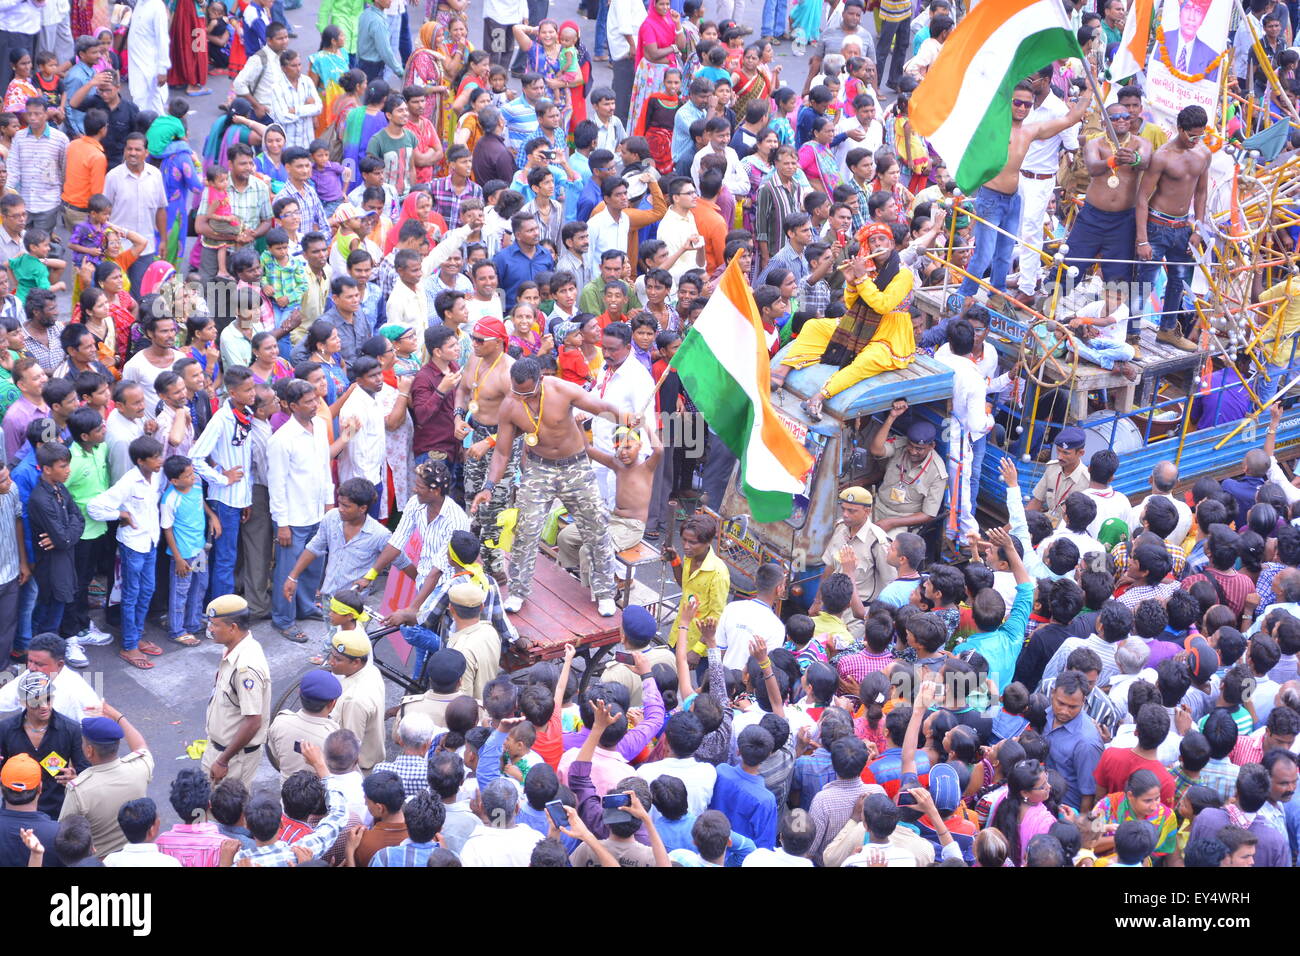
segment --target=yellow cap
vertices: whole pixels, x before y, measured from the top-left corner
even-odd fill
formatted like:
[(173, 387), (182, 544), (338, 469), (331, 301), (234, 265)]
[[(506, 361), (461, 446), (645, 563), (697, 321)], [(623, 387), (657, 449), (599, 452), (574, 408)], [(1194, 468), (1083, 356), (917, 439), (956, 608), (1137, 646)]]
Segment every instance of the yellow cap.
[(841, 491), (839, 495), (839, 500), (843, 502), (861, 505), (869, 506), (873, 504), (873, 497), (870, 491), (860, 486), (851, 486)]
[(247, 613), (249, 609), (247, 601), (239, 595), (233, 594), (227, 594), (215, 598), (207, 605), (206, 614), (208, 618), (234, 616)]
[(469, 582), (463, 582), (455, 585), (448, 592), (449, 601), (457, 606), (471, 608), (477, 608), (482, 606), (486, 599), (486, 594), (483, 589)]
[(350, 657), (359, 659), (370, 656), (372, 650), (372, 643), (363, 631), (359, 629), (348, 630), (337, 629), (330, 639), (330, 646), (335, 652)]

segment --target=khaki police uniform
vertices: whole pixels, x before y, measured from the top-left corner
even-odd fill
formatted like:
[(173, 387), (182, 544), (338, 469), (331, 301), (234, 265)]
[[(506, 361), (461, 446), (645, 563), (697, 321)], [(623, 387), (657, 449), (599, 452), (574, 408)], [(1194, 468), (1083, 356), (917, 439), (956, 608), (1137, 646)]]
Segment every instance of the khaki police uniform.
[(446, 729), (445, 714), (449, 703), (462, 695), (459, 688), (453, 693), (439, 693), (431, 690), (421, 695), (404, 696), (399, 703), (397, 717), (398, 722), (409, 714), (418, 713), (427, 714), (433, 721), (436, 728)]
[(149, 750), (138, 750), (106, 763), (84, 769), (68, 786), (59, 819), (64, 820), (77, 813), (89, 820), (95, 854), (101, 858), (124, 847), (127, 841), (118, 824), (117, 818), (120, 807), (126, 802), (146, 796), (154, 767), (154, 760)]
[(822, 561), (834, 573), (840, 570), (838, 554), (847, 544), (854, 552), (857, 564), (854, 575), (854, 584), (858, 594), (864, 604), (873, 600), (883, 588), (897, 577), (897, 569), (889, 565), (886, 560), (889, 547), (889, 537), (868, 519), (856, 534), (851, 534), (843, 520), (836, 523), (829, 543), (822, 555)]
[(310, 743), (323, 750), (325, 738), (340, 727), (332, 716), (315, 716), (300, 709), (295, 711), (285, 710), (278, 713), (272, 722), (267, 735), (266, 746), (268, 753), (278, 764), (282, 780), (301, 770), (311, 770), (299, 751), (295, 750), (295, 743)]
[(496, 631), (490, 624), (480, 619), (472, 625), (449, 635), (447, 646), (460, 652), (466, 658), (466, 670), (461, 680), (460, 693), (482, 701), (485, 686), (496, 677), (500, 670), (501, 643)]
[(1085, 491), (1090, 485), (1090, 477), (1086, 467), (1081, 462), (1069, 476), (1063, 473), (1059, 461), (1052, 460), (1034, 489), (1032, 497), (1041, 503), (1044, 511), (1056, 522), (1063, 514), (1064, 502), (1069, 495), (1077, 491)]
[[(874, 497), (873, 520), (878, 521), (924, 513), (933, 517), (939, 514), (948, 485), (948, 473), (943, 459), (932, 449), (921, 466), (913, 466), (907, 458), (908, 442), (895, 439), (885, 443), (889, 454), (882, 460), (888, 461)], [(916, 528), (898, 527), (886, 533), (890, 539), (905, 531), (914, 532)]]
[[(629, 705), (636, 707), (642, 706), (642, 678), (634, 672), (630, 666), (611, 660), (604, 670), (599, 679), (603, 683), (617, 683), (627, 689), (630, 698)], [(676, 663), (675, 652), (670, 648), (660, 645), (652, 645), (641, 652), (651, 668), (659, 664), (665, 664), (675, 669)]]
[(371, 659), (359, 671), (349, 676), (336, 674), (343, 688), (334, 711), (340, 727), (353, 732), (361, 743), (360, 764), (362, 770), (368, 772), (375, 764), (385, 760), (384, 718), (386, 690), (383, 677)]
[(250, 716), (262, 716), (262, 722), (256, 734), (228, 764), (227, 777), (238, 780), (251, 790), (261, 759), (261, 749), (267, 738), (270, 723), (271, 683), (268, 664), (262, 646), (249, 634), (226, 653), (218, 666), (213, 692), (208, 705), (205, 726), (209, 742), (202, 759), (202, 767), (211, 777), (211, 768), (236, 736), (244, 718)]

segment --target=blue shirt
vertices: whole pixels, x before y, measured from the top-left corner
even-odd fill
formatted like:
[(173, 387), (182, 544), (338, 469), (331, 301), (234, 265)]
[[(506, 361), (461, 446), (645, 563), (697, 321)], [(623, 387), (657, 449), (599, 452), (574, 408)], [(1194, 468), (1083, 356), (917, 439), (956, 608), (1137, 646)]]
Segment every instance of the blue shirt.
[(595, 207), (604, 201), (600, 184), (591, 178), (584, 186), (577, 202), (577, 221), (584, 221), (589, 220)]
[(27, 508), (32, 491), (40, 479), (34, 455), (24, 458), (11, 472), (11, 478), (18, 488), (22, 505), (22, 513), (24, 525), (24, 537), (29, 565), (34, 565), (34, 554)]
[(675, 163), (688, 155), (694, 150), (694, 141), (690, 134), (690, 127), (695, 121), (704, 119), (708, 116), (705, 108), (697, 107), (688, 98), (679, 108), (675, 114), (672, 144), (672, 157)]
[[(517, 815), (518, 823), (528, 826), (545, 836), (550, 836), (550, 821), (545, 809), (535, 810), (526, 801), (522, 801)], [(565, 848), (566, 854), (570, 854), (580, 845), (580, 841), (560, 833), (559, 839)]]
[[(196, 482), (187, 492), (183, 493), (169, 485), (161, 500), (164, 526), (168, 516), (168, 511), (173, 509), (171, 529), (177, 546), (183, 554), (179, 556), (188, 560), (203, 551), (206, 534), (206, 515), (204, 509), (201, 483)], [(168, 548), (167, 553), (173, 557), (177, 556)]]
[(989, 666), (989, 674), (1001, 688), (1011, 681), (1020, 651), (1025, 646), (1025, 635), (1033, 605), (1034, 586), (1032, 582), (1016, 584), (1016, 596), (1003, 626), (996, 630), (972, 635), (954, 647), (954, 654), (964, 650), (974, 650), (984, 657)]
[(524, 147), (529, 140), (539, 135), (539, 127), (535, 104), (528, 101), (526, 97), (520, 97), (501, 106), (500, 111), (506, 125), (505, 143), (516, 157), (516, 168), (521, 168), (522, 164), (517, 161), (522, 154), (525, 161)]
[(431, 853), (439, 847), (435, 842), (415, 843), (408, 838), (397, 845), (381, 848), (370, 860), (368, 867), (425, 867)]
[(824, 748), (820, 748), (809, 754), (798, 758), (794, 761), (793, 776), (790, 789), (799, 791), (799, 807), (805, 810), (810, 810), (813, 799), (826, 785), (836, 778), (829, 751)]
[(692, 830), (696, 817), (688, 812), (676, 820), (671, 820), (664, 817), (657, 811), (653, 811), (655, 826), (668, 853), (679, 849), (694, 850), (695, 846), (692, 835)]
[(724, 764), (717, 767), (717, 779), (709, 809), (718, 810), (726, 816), (735, 831), (752, 839), (757, 846), (769, 849), (775, 848), (777, 817), (775, 796), (767, 788), (761, 776), (748, 773), (738, 767)]
[(533, 279), (541, 273), (554, 271), (555, 265), (554, 257), (539, 245), (530, 259), (516, 242), (498, 252), (492, 261), (498, 274), (500, 287), (505, 291), (505, 307), (507, 311), (514, 307), (518, 288), (522, 282)]
[(1050, 747), (1047, 763), (1047, 768), (1059, 771), (1066, 783), (1066, 791), (1062, 803), (1079, 808), (1081, 797), (1094, 795), (1096, 791), (1094, 773), (1103, 749), (1103, 744), (1095, 723), (1083, 710), (1067, 724), (1057, 724), (1053, 710), (1049, 709), (1045, 735)]
[(897, 579), (884, 587), (876, 599), (897, 609), (909, 603), (911, 595), (921, 581), (919, 577), (908, 579)]
[(1269, 480), (1267, 476), (1251, 476), (1247, 475), (1239, 478), (1229, 478), (1222, 481), (1222, 488), (1234, 497), (1238, 504), (1239, 512), (1237, 519), (1237, 527), (1245, 527), (1247, 523), (1247, 514), (1249, 510), (1255, 503), (1256, 495), (1260, 487)]
[[(64, 78), (65, 88), (69, 99), (83, 87), (92, 81), (96, 74), (92, 67), (88, 66), (79, 58), (75, 58), (74, 63)], [(85, 110), (75, 108), (70, 105), (65, 110), (71, 139), (84, 134), (84, 124)]]

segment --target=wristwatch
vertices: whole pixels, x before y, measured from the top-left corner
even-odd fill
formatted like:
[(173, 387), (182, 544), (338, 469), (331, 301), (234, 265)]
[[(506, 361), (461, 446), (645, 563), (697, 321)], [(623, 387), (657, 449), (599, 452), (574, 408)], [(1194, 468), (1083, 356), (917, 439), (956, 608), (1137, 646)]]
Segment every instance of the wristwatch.
[(480, 490), (491, 492), (495, 489), (497, 482), (490, 480), (485, 480), (482, 485), (482, 489)]

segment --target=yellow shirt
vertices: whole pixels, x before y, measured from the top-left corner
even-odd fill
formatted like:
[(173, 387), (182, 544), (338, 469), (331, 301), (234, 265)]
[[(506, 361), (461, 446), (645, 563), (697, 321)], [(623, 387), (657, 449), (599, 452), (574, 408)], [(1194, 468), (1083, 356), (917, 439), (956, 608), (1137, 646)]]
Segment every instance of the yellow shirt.
[[(1292, 277), (1272, 286), (1261, 294), (1260, 301), (1285, 298), (1285, 301), (1268, 307), (1257, 317), (1257, 323), (1263, 324), (1268, 323), (1268, 329), (1262, 334), (1259, 345), (1266, 350), (1261, 353), (1270, 364), (1284, 365), (1289, 361), (1291, 348), (1288, 338), (1300, 329), (1300, 278)], [(1280, 309), (1278, 323), (1272, 323), (1272, 314), (1275, 309)], [(1273, 342), (1279, 342), (1275, 355), (1271, 354)]]
[(1150, 142), (1154, 150), (1159, 148), (1165, 144), (1169, 139), (1169, 135), (1164, 129), (1149, 121), (1146, 121), (1139, 135)]
[(831, 647), (841, 650), (854, 640), (844, 622), (841, 618), (823, 610), (813, 618), (814, 624), (814, 639), (822, 639), (823, 644), (828, 646), (828, 654)]
[(703, 619), (719, 617), (726, 606), (730, 590), (729, 569), (711, 548), (696, 566), (689, 558), (684, 562), (682, 580), (683, 587), (678, 616), (668, 640), (674, 648), (683, 611), (692, 596), (698, 599), (698, 609), (688, 631), (689, 649), (703, 657), (707, 650), (700, 638), (699, 623)]

